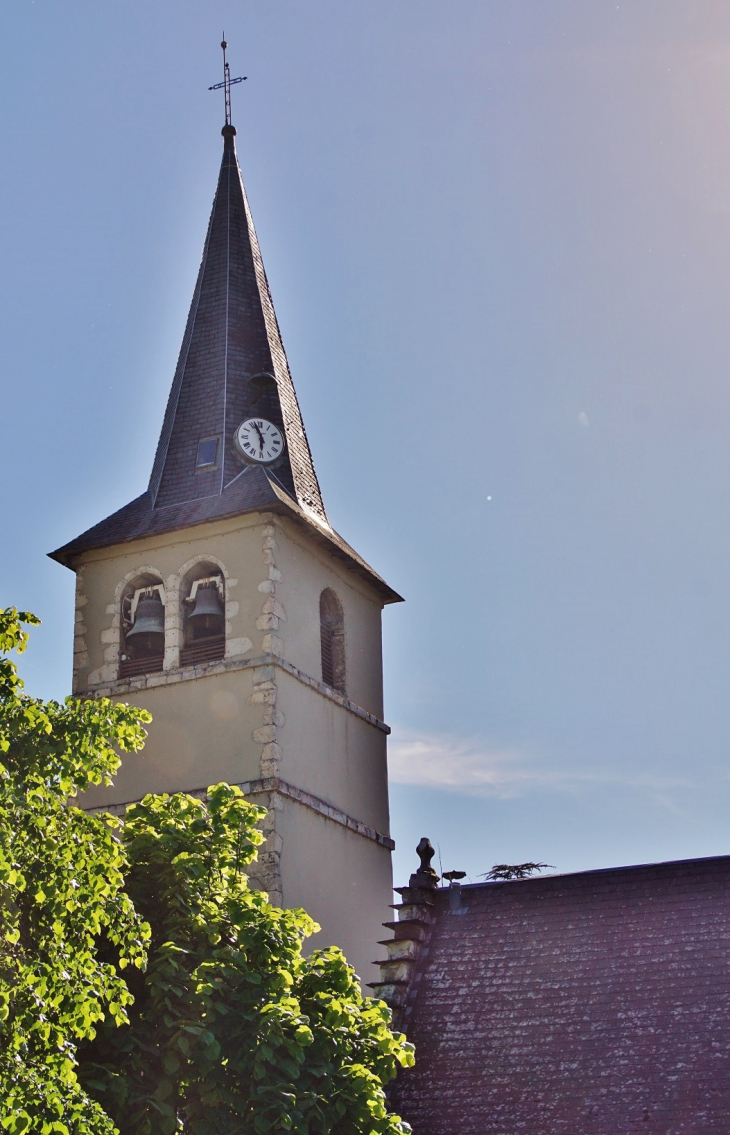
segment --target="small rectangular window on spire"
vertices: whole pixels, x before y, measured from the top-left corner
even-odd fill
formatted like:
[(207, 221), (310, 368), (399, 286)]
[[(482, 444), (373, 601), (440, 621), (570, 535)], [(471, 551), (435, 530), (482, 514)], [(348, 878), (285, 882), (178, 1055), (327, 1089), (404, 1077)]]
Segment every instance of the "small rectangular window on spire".
[(219, 437), (208, 437), (200, 440), (198, 444), (196, 467), (196, 471), (206, 471), (216, 467), (218, 457)]

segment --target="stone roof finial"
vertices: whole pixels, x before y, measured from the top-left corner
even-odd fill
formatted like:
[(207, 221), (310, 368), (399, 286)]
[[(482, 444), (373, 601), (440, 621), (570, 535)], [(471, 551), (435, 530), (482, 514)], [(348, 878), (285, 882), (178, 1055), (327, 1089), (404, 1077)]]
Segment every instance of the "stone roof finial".
[(436, 853), (428, 837), (422, 837), (417, 846), (416, 851), (420, 860), (420, 866), (417, 871), (410, 876), (409, 887), (435, 888), (440, 878), (431, 865), (431, 861)]

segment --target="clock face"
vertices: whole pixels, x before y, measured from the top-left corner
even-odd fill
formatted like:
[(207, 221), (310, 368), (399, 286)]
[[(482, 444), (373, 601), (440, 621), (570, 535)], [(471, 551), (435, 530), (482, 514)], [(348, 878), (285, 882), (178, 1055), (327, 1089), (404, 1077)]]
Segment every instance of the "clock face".
[(264, 464), (273, 462), (282, 454), (284, 447), (284, 440), (281, 432), (275, 425), (263, 418), (252, 418), (244, 421), (237, 429), (234, 436), (234, 443), (238, 452), (247, 462), (251, 462)]

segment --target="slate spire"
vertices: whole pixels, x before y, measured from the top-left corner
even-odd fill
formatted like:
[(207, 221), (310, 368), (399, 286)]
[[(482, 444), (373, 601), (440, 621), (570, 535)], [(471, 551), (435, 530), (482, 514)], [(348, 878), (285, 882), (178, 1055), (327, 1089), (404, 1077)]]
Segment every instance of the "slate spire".
[[(321, 523), (328, 523), (281, 337), (236, 154), (234, 126), (223, 127), (224, 147), (219, 177), (196, 285), (149, 484), (152, 506), (157, 509), (222, 494), (245, 470), (231, 442), (234, 430), (246, 417), (259, 415), (267, 418), (284, 430), (287, 446), (281, 463), (271, 473), (307, 513)], [(195, 467), (199, 441), (208, 438), (218, 438), (219, 454), (216, 466), (204, 472)]]
[[(285, 515), (304, 527), (331, 554), (339, 558), (380, 592), (388, 603), (401, 599), (331, 527), (327, 518), (286, 357), (235, 150), (235, 128), (227, 122), (222, 131), (224, 142), (222, 163), (194, 293), (148, 487), (142, 494), (50, 555), (58, 562), (73, 567), (82, 553), (251, 512), (273, 512)], [(234, 431), (248, 416), (267, 418), (281, 429), (287, 442), (281, 459), (273, 466), (243, 465), (233, 446)], [(215, 442), (216, 462), (200, 467), (198, 456), (200, 442)]]

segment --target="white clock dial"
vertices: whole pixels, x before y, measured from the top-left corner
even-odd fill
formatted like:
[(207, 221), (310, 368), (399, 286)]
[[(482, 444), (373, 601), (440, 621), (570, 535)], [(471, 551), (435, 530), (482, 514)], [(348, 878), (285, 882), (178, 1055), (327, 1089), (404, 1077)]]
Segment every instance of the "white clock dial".
[(284, 440), (281, 432), (275, 425), (263, 418), (253, 418), (243, 421), (234, 434), (234, 445), (245, 461), (264, 464), (273, 462), (282, 454), (284, 447)]

